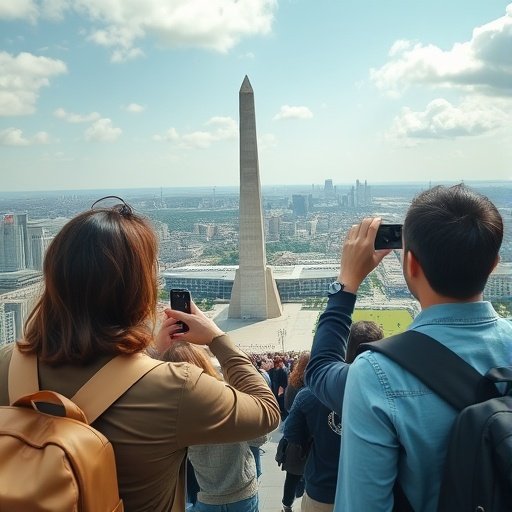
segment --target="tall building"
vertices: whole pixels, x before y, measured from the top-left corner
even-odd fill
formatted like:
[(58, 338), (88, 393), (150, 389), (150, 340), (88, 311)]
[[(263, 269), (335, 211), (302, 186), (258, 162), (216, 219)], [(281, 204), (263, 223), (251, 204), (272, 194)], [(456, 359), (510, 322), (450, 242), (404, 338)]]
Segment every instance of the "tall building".
[(3, 216), (0, 227), (0, 272), (14, 272), (27, 269), (32, 268), (32, 260), (27, 225), (27, 214), (8, 214)]
[(309, 210), (309, 201), (308, 196), (300, 194), (292, 194), (292, 201), (293, 213), (298, 216), (305, 217)]
[(6, 343), (11, 343), (16, 341), (15, 320), (15, 313), (12, 311), (6, 312), (4, 305), (0, 302), (0, 346)]
[(35, 270), (42, 270), (45, 253), (52, 239), (49, 231), (47, 228), (39, 226), (28, 226), (28, 234), (30, 242), (30, 247), (32, 262), (32, 268)]
[(229, 318), (253, 318), (262, 319), (275, 318), (282, 315), (282, 307), (281, 302), (271, 267), (266, 265), (266, 258), (262, 204), (255, 115), (254, 92), (247, 76), (243, 80), (239, 93), (240, 171), (239, 239), (239, 266), (235, 274), (228, 313)]

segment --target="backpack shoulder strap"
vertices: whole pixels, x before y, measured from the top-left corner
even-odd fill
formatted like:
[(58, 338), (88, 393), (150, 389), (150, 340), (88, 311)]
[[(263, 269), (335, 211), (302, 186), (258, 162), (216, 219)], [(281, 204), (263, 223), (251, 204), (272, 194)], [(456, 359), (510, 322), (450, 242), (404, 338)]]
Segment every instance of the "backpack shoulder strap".
[[(102, 413), (147, 373), (164, 362), (139, 353), (131, 355), (120, 355), (115, 357), (96, 372), (77, 392), (71, 399), (85, 414), (89, 424), (93, 423)], [(27, 355), (20, 353), (18, 349), (14, 347), (9, 370), (9, 397), (11, 405), (21, 397), (39, 391), (37, 364), (37, 357), (33, 355)]]
[(118, 355), (106, 364), (83, 385), (71, 399), (77, 405), (83, 410), (90, 425), (111, 405), (139, 380), (157, 366), (164, 365), (164, 361), (154, 359), (142, 353), (130, 355)]
[(26, 395), (32, 394), (39, 391), (37, 357), (31, 354), (22, 354), (18, 349), (17, 343), (14, 343), (11, 359), (8, 371), (8, 385), (9, 403), (11, 405), (20, 398)]
[(358, 353), (368, 350), (379, 352), (385, 355), (414, 375), (456, 409), (461, 410), (468, 406), (488, 398), (499, 396), (493, 383), (482, 376), (477, 370), (467, 363), (454, 352), (428, 335), (413, 330), (409, 330), (399, 334), (373, 342), (361, 344), (358, 349)]

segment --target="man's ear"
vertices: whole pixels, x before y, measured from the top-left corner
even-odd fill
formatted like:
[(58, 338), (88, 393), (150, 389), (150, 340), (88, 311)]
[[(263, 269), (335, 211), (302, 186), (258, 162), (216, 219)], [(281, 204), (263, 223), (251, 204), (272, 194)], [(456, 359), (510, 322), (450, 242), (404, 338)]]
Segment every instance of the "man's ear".
[(492, 266), (490, 274), (491, 273), (492, 273), (500, 261), (500, 258), (499, 253), (496, 257), (496, 258)]
[(407, 276), (413, 277), (417, 277), (420, 270), (420, 265), (418, 261), (414, 255), (411, 251), (406, 251), (404, 260), (405, 262), (405, 271)]

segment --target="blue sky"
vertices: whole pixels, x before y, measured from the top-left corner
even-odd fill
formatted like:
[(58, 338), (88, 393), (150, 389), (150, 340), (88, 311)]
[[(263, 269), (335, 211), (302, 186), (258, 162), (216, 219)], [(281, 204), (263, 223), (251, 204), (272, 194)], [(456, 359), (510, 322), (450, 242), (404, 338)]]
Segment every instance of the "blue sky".
[(0, 184), (3, 191), (147, 187), (218, 186), (238, 184), (238, 92), (245, 75), (250, 78), (255, 94), (261, 184), (320, 184), (331, 178), (334, 183), (412, 181), (507, 180), (512, 178), (512, 4), (503, 1), (421, 0), (358, 1), (344, 0), (1, 0), (0, 5)]

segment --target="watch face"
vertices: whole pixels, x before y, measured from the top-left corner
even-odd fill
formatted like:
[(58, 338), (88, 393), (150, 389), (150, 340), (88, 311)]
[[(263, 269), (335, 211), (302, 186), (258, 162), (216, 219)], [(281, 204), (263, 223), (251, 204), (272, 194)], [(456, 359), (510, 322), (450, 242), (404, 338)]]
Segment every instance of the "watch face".
[(334, 294), (338, 292), (344, 288), (344, 285), (343, 285), (337, 281), (330, 284), (328, 292), (330, 295)]

